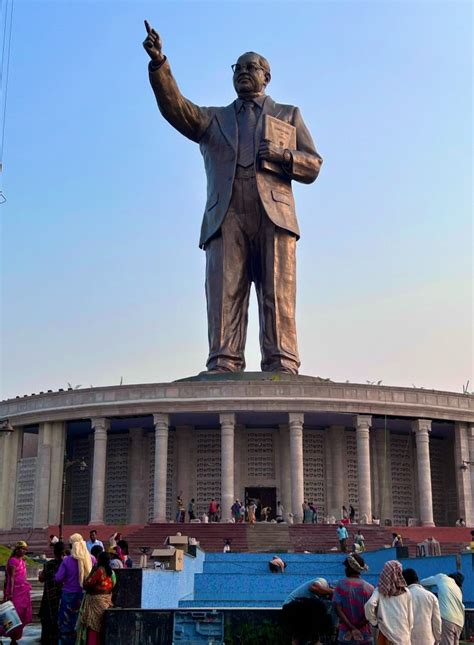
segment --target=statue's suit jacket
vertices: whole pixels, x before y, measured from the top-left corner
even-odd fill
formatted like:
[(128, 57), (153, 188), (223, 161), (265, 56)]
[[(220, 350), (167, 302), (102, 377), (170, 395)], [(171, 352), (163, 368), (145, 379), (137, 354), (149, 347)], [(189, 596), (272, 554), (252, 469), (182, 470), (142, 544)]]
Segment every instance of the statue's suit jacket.
[[(218, 231), (226, 215), (231, 198), (238, 153), (238, 126), (234, 102), (225, 107), (199, 107), (182, 95), (173, 76), (167, 59), (160, 64), (149, 63), (149, 77), (160, 111), (168, 122), (186, 137), (199, 144), (204, 161), (207, 177), (207, 201), (201, 229), (200, 246), (204, 246)], [(313, 141), (297, 107), (277, 103), (268, 95), (263, 104), (255, 130), (255, 148), (256, 152), (262, 137), (263, 115), (268, 114), (296, 127), (296, 150), (291, 150), (293, 158), (292, 166), (281, 175), (260, 169), (260, 165), (256, 159), (255, 165), (257, 185), (261, 202), (267, 215), (277, 226), (287, 230), (299, 237), (299, 230), (291, 184), (292, 179), (306, 184), (313, 182), (318, 175), (322, 160), (316, 151)]]

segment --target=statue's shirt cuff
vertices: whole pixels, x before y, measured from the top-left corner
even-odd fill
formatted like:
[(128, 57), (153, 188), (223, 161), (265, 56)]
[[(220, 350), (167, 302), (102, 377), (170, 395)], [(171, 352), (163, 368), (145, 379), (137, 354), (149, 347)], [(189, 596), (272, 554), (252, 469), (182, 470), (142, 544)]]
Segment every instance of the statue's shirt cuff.
[(148, 65), (149, 72), (151, 73), (158, 70), (164, 63), (167, 59), (165, 55), (162, 60), (160, 62), (156, 62), (152, 60), (151, 59)]

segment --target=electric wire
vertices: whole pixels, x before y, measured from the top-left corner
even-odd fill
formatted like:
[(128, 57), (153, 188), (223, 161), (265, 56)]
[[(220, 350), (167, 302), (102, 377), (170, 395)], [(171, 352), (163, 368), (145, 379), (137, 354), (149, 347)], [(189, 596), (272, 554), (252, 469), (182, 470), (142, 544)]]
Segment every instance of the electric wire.
[[(0, 15), (4, 23), (3, 28), (2, 56), (0, 68), (0, 82), (1, 108), (0, 117), (1, 115), (0, 126), (0, 180), (3, 167), (3, 156), (5, 136), (7, 107), (8, 88), (10, 64), (11, 45), (13, 17), (14, 0), (1, 0), (0, 7)], [(0, 204), (6, 201), (5, 195), (0, 189)]]

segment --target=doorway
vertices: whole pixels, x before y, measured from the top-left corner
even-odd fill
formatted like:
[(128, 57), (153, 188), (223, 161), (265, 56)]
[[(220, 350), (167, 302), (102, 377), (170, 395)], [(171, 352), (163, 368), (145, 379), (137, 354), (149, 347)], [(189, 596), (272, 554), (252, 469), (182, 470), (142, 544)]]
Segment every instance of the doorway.
[[(250, 500), (255, 500), (257, 507), (256, 518), (258, 522), (262, 519), (261, 515), (261, 508), (270, 507), (271, 509), (270, 519), (275, 519), (276, 515), (276, 505), (277, 499), (275, 487), (249, 487), (245, 489), (245, 503), (246, 507)], [(258, 502), (259, 499), (260, 505)]]

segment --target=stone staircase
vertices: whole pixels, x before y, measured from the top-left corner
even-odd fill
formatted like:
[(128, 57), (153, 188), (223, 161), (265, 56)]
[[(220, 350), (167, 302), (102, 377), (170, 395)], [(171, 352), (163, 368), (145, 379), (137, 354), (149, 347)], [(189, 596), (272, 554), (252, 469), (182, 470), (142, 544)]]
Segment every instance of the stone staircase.
[[(140, 546), (161, 547), (167, 536), (175, 534), (178, 530), (185, 535), (196, 537), (205, 551), (212, 552), (222, 551), (225, 539), (231, 539), (231, 551), (329, 552), (339, 547), (335, 525), (311, 524), (286, 525), (261, 522), (254, 525), (226, 523), (193, 524), (187, 523), (180, 524), (172, 523), (153, 524), (142, 526), (137, 525), (92, 527), (87, 525), (63, 527), (66, 538), (77, 531), (87, 539), (91, 528), (97, 528), (99, 537), (105, 543), (112, 532), (119, 531), (129, 541), (132, 558), (136, 561)], [(433, 536), (440, 542), (442, 554), (457, 554), (470, 542), (470, 528), (447, 527), (382, 527), (374, 525), (360, 525), (354, 524), (348, 526), (349, 536), (348, 544), (350, 548), (355, 533), (360, 528), (365, 538), (366, 550), (379, 549), (392, 542), (391, 532), (402, 533), (404, 544), (408, 547), (410, 556), (415, 556), (417, 543), (421, 542), (429, 536)], [(49, 546), (49, 533), (57, 533), (57, 526), (46, 529), (14, 529), (10, 531), (0, 531), (0, 544), (12, 546), (19, 540), (26, 540), (29, 545), (29, 551), (34, 554), (52, 556), (52, 550)]]
[[(352, 524), (347, 527), (349, 535), (347, 543), (349, 549), (351, 549), (355, 533), (360, 529), (365, 539), (366, 552), (381, 549), (392, 543), (392, 532), (401, 533), (404, 546), (408, 547), (409, 557), (415, 557), (417, 544), (425, 540), (428, 536), (432, 536), (439, 540), (442, 554), (458, 554), (468, 541), (462, 542), (463, 534), (463, 529), (444, 527), (431, 527), (427, 528), (419, 527), (408, 528), (404, 527), (382, 527), (374, 525), (362, 525)], [(300, 524), (290, 526), (290, 537), (294, 551), (308, 551), (318, 553), (324, 553), (340, 548), (336, 532), (336, 525), (326, 525)], [(464, 528), (464, 533), (469, 533)]]
[(253, 525), (247, 525), (247, 539), (248, 551), (255, 553), (284, 552), (292, 552), (294, 548), (291, 542), (289, 528), (287, 524), (273, 524), (265, 522), (261, 522)]
[(188, 523), (159, 523), (148, 525), (125, 536), (129, 544), (129, 550), (131, 557), (135, 561), (140, 552), (140, 547), (161, 548), (164, 544), (167, 536), (174, 535), (179, 531), (183, 534), (197, 539), (202, 549), (207, 552), (217, 552), (222, 551), (226, 539), (231, 540), (231, 551), (248, 551), (247, 536), (247, 526), (243, 524), (223, 523), (194, 524)]
[(471, 528), (467, 527), (416, 527), (390, 527), (387, 531), (400, 533), (403, 536), (404, 542), (409, 548), (410, 556), (416, 556), (416, 545), (422, 542), (428, 537), (433, 537), (440, 542), (441, 554), (458, 554), (467, 547), (471, 539), (470, 534)]
[(32, 599), (33, 623), (40, 623), (39, 613), (43, 591), (43, 584), (38, 581), (37, 577), (35, 578), (29, 578), (29, 582), (32, 584), (31, 599)]
[(47, 529), (23, 529), (17, 528), (10, 531), (0, 531), (0, 544), (13, 548), (18, 541), (23, 540), (28, 543), (28, 551), (37, 554), (48, 552), (47, 550), (49, 545), (49, 534)]
[[(295, 551), (307, 551), (319, 553), (323, 553), (335, 550), (339, 550), (339, 542), (336, 531), (337, 525), (309, 524), (290, 525), (289, 529), (291, 542)], [(347, 541), (347, 546), (350, 551), (354, 537), (358, 530), (360, 529), (365, 539), (365, 546), (366, 550), (374, 550), (383, 548), (391, 543), (391, 534), (386, 528), (373, 525), (360, 525), (355, 524), (347, 526), (349, 538)]]
[[(58, 525), (43, 529), (21, 528), (14, 528), (8, 531), (0, 530), (0, 544), (13, 547), (20, 540), (25, 540), (28, 544), (28, 551), (37, 555), (45, 554), (51, 558), (52, 550), (50, 544), (49, 535), (53, 534), (58, 536)], [(65, 525), (63, 528), (63, 534), (66, 541), (73, 533), (80, 533), (85, 540), (89, 539), (89, 533), (91, 529), (97, 530), (98, 538), (106, 544), (110, 535), (116, 532), (120, 532), (125, 536), (143, 527), (143, 525), (102, 525), (98, 526), (90, 525)]]

